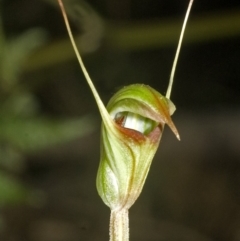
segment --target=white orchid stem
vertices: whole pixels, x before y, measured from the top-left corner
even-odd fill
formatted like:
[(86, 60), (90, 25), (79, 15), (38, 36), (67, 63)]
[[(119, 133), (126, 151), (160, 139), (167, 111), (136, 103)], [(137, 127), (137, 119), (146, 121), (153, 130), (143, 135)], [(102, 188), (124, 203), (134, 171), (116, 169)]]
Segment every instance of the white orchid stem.
[(177, 49), (174, 60), (171, 72), (168, 88), (166, 94), (166, 96), (169, 100), (170, 98), (171, 93), (174, 77), (175, 72), (177, 63), (179, 56), (181, 47), (184, 34), (186, 26), (190, 12), (192, 5), (194, 0), (190, 0), (185, 17), (181, 32)]
[(84, 75), (88, 83), (96, 101), (101, 115), (104, 123), (108, 128), (113, 128), (113, 127), (110, 116), (109, 115), (93, 83), (87, 71), (80, 55), (73, 36), (72, 33), (70, 26), (62, 0), (58, 0), (59, 5), (61, 9), (65, 24), (66, 24), (67, 31), (72, 45), (77, 58)]
[(113, 210), (111, 211), (110, 222), (110, 241), (129, 241), (129, 225), (128, 210), (126, 209), (123, 209), (115, 211)]

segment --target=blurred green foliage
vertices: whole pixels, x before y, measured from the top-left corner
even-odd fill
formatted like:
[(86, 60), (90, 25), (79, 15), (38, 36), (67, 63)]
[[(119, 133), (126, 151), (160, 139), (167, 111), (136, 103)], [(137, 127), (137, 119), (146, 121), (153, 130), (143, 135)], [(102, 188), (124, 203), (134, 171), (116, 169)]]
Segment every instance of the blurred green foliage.
[(25, 202), (29, 196), (29, 190), (19, 183), (19, 181), (10, 176), (6, 175), (6, 173), (2, 172), (0, 172), (0, 206), (2, 206), (8, 204), (15, 204), (21, 202)]
[(31, 29), (21, 34), (10, 39), (5, 37), (0, 17), (0, 207), (3, 205), (17, 203), (21, 201), (29, 201), (32, 197), (33, 192), (18, 181), (17, 174), (21, 174), (24, 169), (25, 162), (24, 153), (31, 151), (36, 151), (42, 148), (62, 142), (67, 141), (85, 134), (93, 129), (91, 118), (89, 116), (76, 119), (54, 119), (43, 115), (39, 110), (39, 103), (37, 98), (31, 90), (21, 79), (21, 75), (24, 63), (31, 54), (40, 46), (45, 45), (47, 38), (47, 33), (42, 29)]

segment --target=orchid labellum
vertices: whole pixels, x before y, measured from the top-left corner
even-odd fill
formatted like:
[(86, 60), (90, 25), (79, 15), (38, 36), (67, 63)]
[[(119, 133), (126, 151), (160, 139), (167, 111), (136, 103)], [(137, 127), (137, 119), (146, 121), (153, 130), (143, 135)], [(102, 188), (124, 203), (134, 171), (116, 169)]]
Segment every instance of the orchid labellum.
[(165, 97), (149, 86), (141, 84), (134, 84), (125, 87), (118, 91), (111, 99), (105, 108), (89, 76), (78, 51), (72, 35), (65, 11), (61, 0), (58, 0), (61, 8), (68, 32), (70, 38), (75, 52), (86, 79), (91, 89), (98, 106), (103, 121), (101, 135), (101, 152), (100, 163), (97, 176), (97, 190), (103, 201), (111, 210), (110, 227), (110, 241), (129, 241), (128, 210), (134, 203), (140, 194), (144, 184), (153, 158), (158, 148), (165, 123), (169, 126), (178, 139), (180, 139), (178, 132), (171, 118), (175, 110), (174, 104), (170, 101), (170, 97), (174, 74), (179, 54), (184, 31), (193, 0), (190, 1), (183, 25), (170, 79), (169, 86)]

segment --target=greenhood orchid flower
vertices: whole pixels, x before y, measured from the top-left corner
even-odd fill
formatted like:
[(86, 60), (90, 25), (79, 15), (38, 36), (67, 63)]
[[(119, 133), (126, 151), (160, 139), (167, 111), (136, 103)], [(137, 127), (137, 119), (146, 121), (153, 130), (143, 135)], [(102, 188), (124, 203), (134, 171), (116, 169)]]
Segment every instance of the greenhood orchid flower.
[(149, 86), (139, 84), (135, 84), (123, 88), (112, 97), (107, 106), (107, 109), (110, 115), (112, 128), (102, 125), (101, 148), (101, 159), (97, 177), (97, 188), (99, 193), (105, 204), (113, 210), (118, 210), (124, 208), (130, 208), (140, 194), (150, 167), (153, 158), (157, 150), (162, 133), (164, 124), (168, 125), (179, 140), (179, 135), (176, 128), (171, 119), (170, 115), (174, 112), (175, 108), (172, 102)]
[(175, 112), (175, 107), (170, 100), (171, 89), (173, 83), (173, 79), (185, 28), (192, 4), (194, 0), (190, 0), (186, 15), (184, 21), (176, 54), (173, 65), (168, 89), (165, 97), (149, 86), (141, 84), (135, 84), (123, 88), (114, 95), (109, 102), (106, 108), (102, 102), (92, 82), (84, 65), (73, 38), (66, 14), (61, 0), (58, 0), (72, 45), (81, 68), (94, 96), (102, 118), (101, 141), (101, 152), (100, 163), (97, 176), (97, 189), (99, 194), (106, 205), (110, 207), (111, 211), (110, 222), (110, 241), (129, 241), (129, 236), (128, 209), (132, 206), (140, 194), (144, 184), (153, 158), (159, 145), (165, 123), (169, 126), (178, 139), (180, 139), (177, 129), (171, 119), (171, 115)]

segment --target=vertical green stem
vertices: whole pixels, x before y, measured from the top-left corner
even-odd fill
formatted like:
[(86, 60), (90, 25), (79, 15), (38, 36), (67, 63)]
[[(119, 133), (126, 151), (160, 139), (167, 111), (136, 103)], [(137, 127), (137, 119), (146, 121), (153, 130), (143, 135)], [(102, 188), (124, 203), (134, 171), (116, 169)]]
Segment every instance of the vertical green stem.
[(111, 212), (110, 221), (110, 241), (129, 241), (129, 225), (128, 210), (126, 209), (122, 209), (117, 211), (116, 210), (112, 210)]

